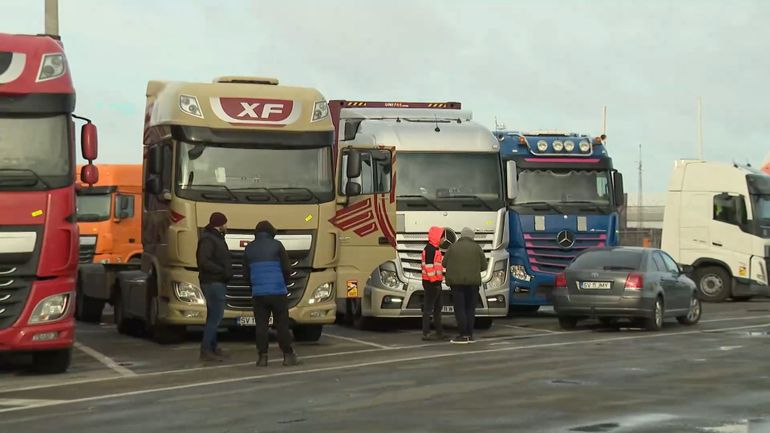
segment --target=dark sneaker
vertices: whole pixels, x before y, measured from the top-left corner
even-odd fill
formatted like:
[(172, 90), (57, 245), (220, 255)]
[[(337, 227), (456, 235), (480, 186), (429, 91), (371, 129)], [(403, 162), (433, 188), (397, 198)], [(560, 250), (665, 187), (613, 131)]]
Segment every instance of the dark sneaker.
[(230, 357), (229, 353), (228, 353), (224, 351), (219, 347), (217, 347), (214, 352), (216, 355), (224, 359), (229, 359)]
[(432, 341), (433, 339), (432, 335), (427, 333), (423, 333), (422, 337), (422, 341)]
[(449, 341), (453, 344), (468, 344), (472, 341), (470, 341), (470, 337), (464, 336), (458, 336)]
[(300, 365), (300, 362), (296, 354), (297, 353), (286, 353), (288, 354), (284, 354), (284, 357), (283, 366), (295, 366)]
[(256, 365), (258, 367), (267, 367), (268, 365), (268, 358), (267, 354), (259, 354), (259, 356)]
[(223, 362), (225, 359), (215, 353), (210, 351), (202, 351), (201, 350), (199, 359), (203, 362)]

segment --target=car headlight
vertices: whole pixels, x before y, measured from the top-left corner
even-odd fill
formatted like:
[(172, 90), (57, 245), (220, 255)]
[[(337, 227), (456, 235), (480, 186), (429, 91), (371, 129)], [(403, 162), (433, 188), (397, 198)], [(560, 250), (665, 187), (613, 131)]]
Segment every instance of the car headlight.
[(527, 273), (526, 268), (522, 265), (511, 265), (510, 270), (512, 277), (518, 280), (528, 282), (532, 280), (532, 276)]
[(46, 81), (60, 77), (66, 73), (66, 63), (63, 54), (59, 53), (54, 53), (52, 54), (47, 54), (43, 55), (37, 81), (38, 82)]
[(538, 151), (543, 152), (545, 152), (546, 151), (548, 147), (548, 143), (544, 140), (541, 140), (537, 142), (537, 147)]
[(318, 101), (314, 103), (314, 105), (312, 118), (312, 122), (316, 122), (325, 118), (329, 116), (329, 110), (327, 101)]
[(185, 282), (173, 282), (173, 287), (176, 297), (181, 301), (187, 303), (201, 305), (205, 305), (205, 299), (200, 288), (192, 284)]
[(590, 143), (587, 141), (581, 141), (579, 145), (579, 148), (581, 152), (586, 153), (590, 151)]
[(180, 95), (179, 100), (179, 107), (183, 112), (196, 117), (203, 119), (204, 117), (197, 99), (197, 97), (188, 95)]
[(569, 140), (568, 140), (564, 142), (564, 147), (567, 152), (571, 152), (574, 151), (575, 147), (575, 143), (573, 141)]
[(28, 322), (30, 324), (35, 324), (53, 321), (60, 319), (67, 311), (70, 298), (70, 293), (51, 295), (39, 302), (33, 311)]
[(564, 143), (558, 140), (557, 140), (553, 142), (552, 146), (554, 151), (559, 152), (561, 152), (564, 148)]
[(317, 304), (331, 300), (335, 296), (334, 287), (334, 283), (328, 282), (317, 287), (313, 292), (311, 298), (308, 302), (311, 305)]
[(385, 270), (381, 269), (380, 272), (380, 279), (383, 285), (387, 288), (394, 290), (400, 289), (402, 288), (402, 284), (398, 277), (397, 272), (389, 270)]

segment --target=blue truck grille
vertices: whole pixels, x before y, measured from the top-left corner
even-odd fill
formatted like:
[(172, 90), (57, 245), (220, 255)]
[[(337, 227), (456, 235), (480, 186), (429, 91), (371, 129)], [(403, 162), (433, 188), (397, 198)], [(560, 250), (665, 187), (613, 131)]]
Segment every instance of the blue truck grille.
[(554, 274), (562, 272), (579, 253), (590, 248), (605, 247), (607, 239), (607, 234), (589, 233), (575, 233), (574, 243), (571, 247), (567, 248), (560, 246), (557, 240), (557, 234), (543, 233), (544, 234), (537, 233), (533, 234), (524, 234), (525, 246), (531, 269), (535, 272), (542, 272)]

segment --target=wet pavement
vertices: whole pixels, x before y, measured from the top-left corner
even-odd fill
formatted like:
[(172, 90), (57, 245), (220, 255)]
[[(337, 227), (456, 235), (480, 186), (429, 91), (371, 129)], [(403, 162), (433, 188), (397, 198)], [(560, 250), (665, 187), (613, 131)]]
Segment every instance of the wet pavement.
[(562, 333), (552, 312), (497, 320), (492, 329), (478, 333), (476, 344), (459, 346), (441, 342), (422, 342), (415, 322), (377, 332), (364, 332), (340, 326), (329, 326), (320, 342), (296, 346), (305, 363), (295, 368), (284, 368), (274, 346), (269, 369), (255, 368), (255, 349), (249, 337), (221, 334), (231, 359), (224, 364), (205, 365), (197, 361), (199, 331), (190, 333), (187, 343), (164, 347), (147, 340), (119, 335), (112, 324), (78, 325), (78, 345), (70, 373), (56, 376), (34, 376), (12, 365), (0, 366), (0, 431), (47, 432), (53, 430), (65, 432), (149, 432), (162, 431), (209, 432), (394, 432), (454, 431), (463, 432), (517, 431), (528, 432), (770, 432), (770, 299), (743, 303), (706, 304), (702, 323), (688, 328), (670, 320), (660, 333), (602, 328), (594, 322), (587, 322), (576, 331)]

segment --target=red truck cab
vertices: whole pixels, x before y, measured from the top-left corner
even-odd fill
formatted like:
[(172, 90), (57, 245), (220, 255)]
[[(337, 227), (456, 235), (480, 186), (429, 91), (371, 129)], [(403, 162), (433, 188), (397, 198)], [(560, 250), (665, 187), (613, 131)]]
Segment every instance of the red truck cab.
[[(0, 354), (31, 354), (35, 370), (47, 373), (64, 372), (69, 366), (75, 331), (73, 309), (79, 245), (75, 201), (75, 126), (72, 113), (75, 107), (75, 95), (69, 69), (59, 38), (43, 35), (13, 35), (0, 33)], [(90, 163), (82, 170), (81, 177), (85, 183), (96, 183), (99, 171), (90, 162), (96, 158), (96, 127), (89, 121), (82, 129), (81, 143), (84, 157)]]

